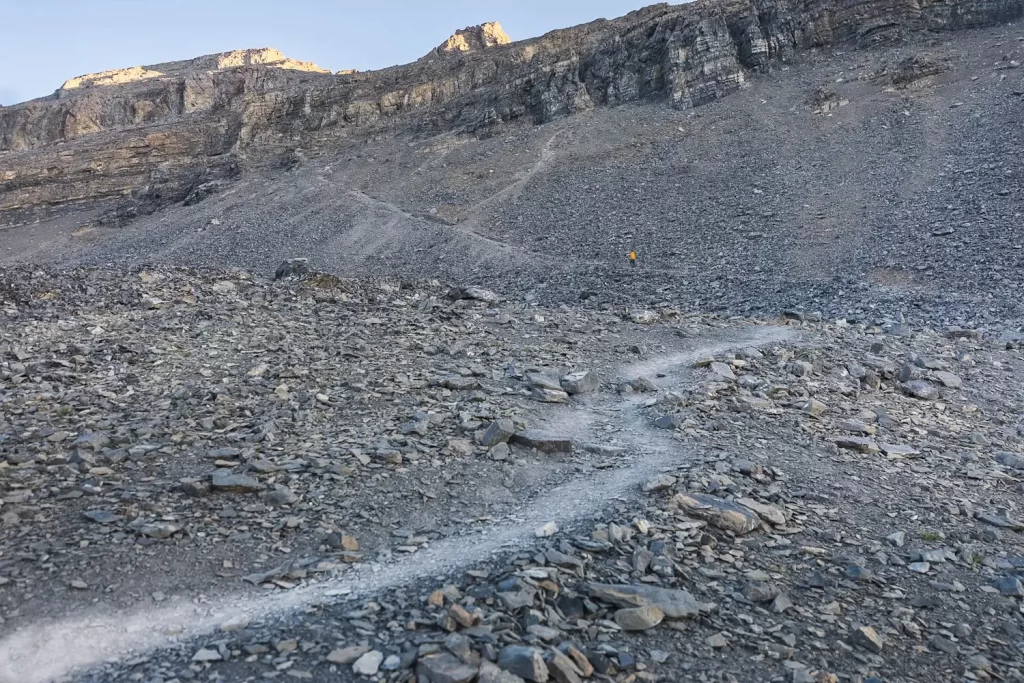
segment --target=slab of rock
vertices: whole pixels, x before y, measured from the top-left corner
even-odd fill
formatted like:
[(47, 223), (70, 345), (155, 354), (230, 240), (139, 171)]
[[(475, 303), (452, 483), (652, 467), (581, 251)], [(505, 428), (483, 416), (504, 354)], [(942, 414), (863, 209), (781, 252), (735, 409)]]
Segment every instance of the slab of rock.
[(946, 371), (937, 371), (932, 374), (944, 386), (948, 388), (961, 388), (963, 383), (961, 378), (956, 374)]
[(367, 646), (358, 645), (332, 650), (327, 656), (327, 661), (335, 664), (344, 665), (350, 665), (372, 649)]
[(570, 657), (558, 650), (551, 649), (545, 653), (545, 661), (548, 667), (550, 676), (556, 683), (582, 683), (582, 678), (583, 673)]
[(224, 469), (215, 471), (211, 478), (211, 483), (213, 490), (218, 492), (239, 493), (254, 493), (262, 490), (262, 486), (259, 481), (252, 477), (241, 474), (236, 474), (229, 470)]
[(600, 381), (596, 372), (590, 371), (582, 371), (564, 375), (560, 381), (561, 389), (571, 395), (589, 393), (596, 391), (600, 385)]
[(862, 626), (855, 629), (852, 633), (851, 639), (853, 643), (871, 651), (875, 653), (880, 653), (884, 646), (884, 641), (874, 628), (867, 626)]
[(450, 297), (454, 299), (475, 300), (491, 304), (500, 303), (501, 297), (493, 291), (478, 287), (473, 286), (455, 290), (450, 293)]
[(904, 383), (902, 386), (903, 391), (908, 395), (923, 400), (935, 400), (939, 398), (939, 392), (937, 387), (926, 380), (912, 380)]
[(671, 619), (679, 619), (696, 617), (703, 611), (709, 611), (714, 605), (697, 601), (689, 592), (681, 589), (668, 589), (651, 586), (635, 585), (590, 584), (589, 591), (592, 598), (622, 607), (637, 607), (654, 606), (659, 608), (665, 616)]
[(534, 386), (531, 391), (531, 397), (540, 402), (551, 403), (567, 403), (569, 400), (569, 395), (560, 389), (556, 390)]
[(569, 437), (554, 435), (541, 430), (529, 429), (517, 433), (509, 439), (513, 444), (535, 449), (547, 453), (570, 453), (572, 449), (572, 441)]
[(476, 678), (479, 671), (477, 667), (466, 664), (458, 658), (446, 652), (423, 656), (417, 661), (416, 674), (430, 683), (471, 683)]
[(721, 362), (715, 361), (710, 364), (711, 372), (721, 378), (729, 380), (735, 380), (736, 376), (730, 366)]
[(281, 279), (306, 276), (310, 271), (308, 258), (291, 258), (284, 261), (277, 269), (275, 275), (275, 279)]
[(614, 616), (614, 620), (624, 631), (638, 631), (647, 630), (655, 627), (662, 622), (665, 616), (664, 612), (655, 605), (618, 609)]
[(119, 521), (123, 518), (108, 510), (97, 509), (95, 510), (89, 510), (82, 513), (83, 517), (93, 522), (100, 524), (111, 524)]
[(673, 498), (673, 502), (688, 514), (705, 520), (716, 527), (741, 535), (747, 534), (760, 526), (761, 518), (751, 509), (710, 495), (698, 493), (678, 493)]
[(840, 448), (865, 453), (876, 453), (880, 450), (878, 445), (874, 439), (868, 437), (846, 436), (842, 436), (834, 438), (835, 445)]
[(920, 451), (912, 446), (884, 443), (880, 443), (879, 447), (885, 455), (893, 457), (907, 457), (919, 455)]
[(678, 429), (683, 424), (683, 417), (677, 414), (668, 414), (657, 418), (654, 422), (654, 426), (661, 429), (672, 430)]
[(477, 683), (524, 683), (524, 679), (510, 672), (504, 670), (489, 661), (485, 660), (480, 664), (479, 675), (477, 679)]
[(515, 433), (515, 427), (512, 421), (508, 419), (503, 418), (494, 421), (489, 424), (481, 438), (481, 444), (489, 448), (497, 444), (508, 442)]
[(384, 659), (383, 653), (377, 650), (373, 650), (363, 655), (353, 663), (352, 668), (353, 673), (364, 676), (376, 676)]
[(510, 672), (523, 679), (537, 683), (546, 683), (549, 679), (549, 670), (542, 656), (541, 651), (534, 647), (513, 645), (503, 648), (499, 654), (497, 664), (501, 669)]
[(551, 372), (536, 372), (527, 374), (527, 380), (532, 388), (536, 388), (547, 389), (557, 391), (561, 391), (562, 387), (558, 376)]
[(663, 474), (649, 480), (643, 484), (642, 490), (646, 493), (652, 493), (667, 490), (676, 484), (677, 478), (671, 475)]
[(633, 311), (628, 315), (631, 322), (639, 324), (652, 324), (659, 321), (661, 317), (660, 314), (654, 311), (647, 310)]
[(1013, 469), (1024, 470), (1024, 457), (1010, 452), (997, 452), (994, 457), (997, 462), (1005, 466)]

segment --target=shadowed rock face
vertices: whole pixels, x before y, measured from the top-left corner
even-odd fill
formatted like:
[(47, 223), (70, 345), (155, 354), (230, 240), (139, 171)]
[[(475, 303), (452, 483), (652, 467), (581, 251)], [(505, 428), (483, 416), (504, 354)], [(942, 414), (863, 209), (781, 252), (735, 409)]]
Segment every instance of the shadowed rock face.
[(52, 96), (0, 110), (0, 225), (30, 220), (65, 205), (127, 200), (125, 217), (183, 199), (199, 185), (235, 175), (249, 166), (288, 164), (299, 146), (305, 154), (329, 148), (334, 139), (373, 135), (383, 128), (398, 126), (422, 133), (477, 132), (495, 123), (524, 118), (540, 123), (592, 108), (645, 99), (661, 99), (680, 109), (699, 106), (742, 88), (750, 74), (791, 59), (803, 50), (840, 44), (862, 46), (899, 39), (910, 32), (959, 30), (1012, 20), (1024, 13), (1024, 0), (947, 0), (925, 4), (910, 0), (714, 0), (677, 6), (655, 5), (612, 21), (602, 20), (508, 45), (496, 23), (462, 31), (418, 63), (368, 73), (333, 75), (307, 63), (295, 62), (274, 51), (243, 51), (74, 79)]

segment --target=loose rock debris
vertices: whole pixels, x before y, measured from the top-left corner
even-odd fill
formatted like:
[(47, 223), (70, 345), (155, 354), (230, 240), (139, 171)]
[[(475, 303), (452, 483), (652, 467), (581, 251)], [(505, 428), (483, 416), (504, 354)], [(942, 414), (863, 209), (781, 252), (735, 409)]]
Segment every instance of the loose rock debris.
[[(723, 351), (680, 368), (655, 363), (649, 376), (619, 376), (636, 358), (628, 342), (638, 336), (668, 358), (677, 332), (720, 332), (736, 324), (704, 316), (634, 324), (628, 314), (547, 310), (476, 297), (452, 299), (439, 284), (339, 281), (328, 290), (294, 281), (264, 282), (240, 273), (96, 270), (67, 273), (18, 272), (3, 289), (0, 570), (5, 631), (97, 598), (134, 605), (228, 590), (288, 591), (357, 565), (392, 562), (494, 515), (514, 514), (536, 490), (580, 476), (582, 496), (589, 467), (616, 466), (665, 438), (687, 455), (588, 522), (544, 524), (523, 547), (430, 585), (400, 585), (380, 595), (350, 596), (277, 621), (237, 620), (162, 651), (79, 674), (82, 681), (262, 680), (495, 681), (811, 681), (1020, 680), (1024, 552), (1020, 540), (1020, 352), (980, 336), (920, 325), (893, 335), (893, 321), (856, 324), (790, 318), (800, 337), (758, 349)], [(609, 438), (563, 433), (543, 418), (585, 409), (600, 411)], [(570, 402), (551, 408), (531, 395), (545, 381), (556, 382)], [(580, 373), (601, 378), (585, 391), (568, 391), (581, 385)], [(906, 388), (915, 381), (930, 383), (928, 398)]]

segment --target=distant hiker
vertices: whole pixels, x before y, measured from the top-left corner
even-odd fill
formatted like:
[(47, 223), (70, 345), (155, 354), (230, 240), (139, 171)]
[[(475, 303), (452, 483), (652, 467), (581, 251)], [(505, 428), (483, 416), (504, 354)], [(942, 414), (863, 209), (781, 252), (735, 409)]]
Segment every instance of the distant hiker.
[(637, 263), (637, 254), (634, 250), (630, 251), (628, 256), (630, 263), (631, 267), (636, 267)]

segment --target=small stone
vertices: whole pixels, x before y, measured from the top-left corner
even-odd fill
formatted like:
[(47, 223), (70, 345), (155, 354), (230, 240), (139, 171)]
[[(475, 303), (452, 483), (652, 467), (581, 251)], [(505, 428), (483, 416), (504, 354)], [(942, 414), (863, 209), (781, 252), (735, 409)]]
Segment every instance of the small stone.
[(886, 537), (885, 541), (889, 545), (895, 547), (903, 547), (905, 542), (906, 534), (904, 531), (898, 531)]
[(246, 475), (236, 474), (230, 470), (222, 469), (213, 473), (211, 480), (212, 489), (219, 492), (240, 493), (253, 493), (262, 490), (262, 485), (255, 479)]
[(598, 375), (592, 371), (583, 371), (568, 374), (563, 376), (560, 381), (561, 389), (571, 395), (589, 393), (596, 391), (600, 385), (600, 381)]
[(926, 380), (912, 380), (902, 385), (904, 392), (910, 396), (923, 400), (935, 400), (939, 398), (939, 391), (935, 386)]
[(814, 398), (810, 398), (802, 408), (803, 412), (814, 417), (820, 417), (829, 409), (826, 403)]
[(310, 273), (309, 262), (308, 258), (289, 258), (279, 265), (275, 273), (275, 279), (296, 278), (304, 276)]
[(373, 650), (363, 655), (352, 664), (352, 670), (355, 674), (369, 677), (377, 674), (384, 659), (384, 655), (379, 651)]
[(421, 657), (417, 664), (417, 675), (431, 683), (469, 683), (477, 677), (478, 667), (469, 665), (453, 655), (446, 652), (442, 652)]
[(879, 634), (871, 626), (863, 626), (855, 629), (852, 633), (851, 641), (855, 644), (876, 653), (880, 653), (884, 647), (884, 642)]
[(490, 423), (484, 433), (481, 439), (481, 444), (486, 447), (490, 448), (500, 443), (504, 443), (509, 441), (515, 433), (515, 427), (511, 420), (503, 418)]
[(930, 571), (931, 565), (927, 562), (914, 562), (907, 565), (908, 569), (913, 572), (921, 574), (926, 574)]
[(221, 623), (220, 628), (221, 632), (232, 632), (244, 630), (249, 626), (249, 619), (240, 615), (231, 618)]
[(535, 534), (536, 538), (546, 538), (554, 535), (559, 532), (559, 527), (555, 521), (551, 521), (536, 529)]
[(488, 452), (489, 458), (494, 461), (505, 461), (511, 456), (511, 450), (507, 443), (499, 443), (490, 448)]
[(772, 613), (781, 614), (795, 605), (790, 598), (784, 593), (780, 593), (773, 601), (770, 607)]
[(344, 665), (348, 665), (353, 663), (365, 654), (371, 651), (371, 647), (359, 645), (332, 650), (327, 656), (327, 661), (335, 664)]
[(202, 648), (195, 653), (192, 658), (192, 662), (204, 663), (217, 662), (222, 660), (222, 656), (216, 649), (208, 648)]
[(533, 647), (512, 645), (503, 648), (499, 655), (497, 663), (499, 667), (524, 679), (536, 683), (546, 683), (549, 678), (549, 670), (539, 650)]
[(957, 645), (951, 641), (941, 636), (936, 635), (931, 638), (929, 642), (929, 646), (934, 649), (945, 653), (951, 656), (955, 656), (959, 653), (959, 649)]
[(789, 369), (790, 373), (798, 377), (805, 377), (810, 376), (813, 372), (813, 364), (806, 361), (795, 361), (789, 365)]
[(660, 429), (671, 430), (678, 429), (683, 423), (683, 419), (681, 415), (675, 414), (669, 414), (658, 417), (654, 422), (654, 426)]
[(705, 644), (712, 648), (719, 649), (727, 647), (729, 643), (728, 638), (722, 633), (717, 633), (705, 639)]
[(640, 607), (619, 609), (614, 616), (615, 622), (622, 628), (627, 631), (636, 631), (647, 630), (655, 627), (662, 622), (665, 616), (661, 609), (653, 605)]
[(671, 488), (676, 484), (677, 480), (674, 476), (663, 474), (651, 479), (644, 483), (642, 490), (646, 493), (651, 493), (663, 491)]
[(539, 387), (532, 387), (531, 396), (536, 400), (540, 402), (551, 403), (567, 403), (569, 400), (569, 395), (565, 392), (561, 390), (556, 390)]
[(90, 510), (82, 513), (83, 517), (93, 522), (106, 525), (114, 523), (121, 520), (121, 517), (108, 510)]
[(485, 660), (481, 662), (477, 683), (524, 683), (524, 679), (514, 674), (504, 670), (489, 661)]
[(730, 366), (724, 363), (715, 361), (711, 363), (710, 366), (711, 372), (720, 378), (730, 380), (735, 380), (736, 376)]
[(143, 525), (138, 528), (139, 533), (150, 538), (159, 539), (165, 539), (170, 537), (182, 529), (182, 525), (164, 522)]
[(460, 625), (465, 628), (469, 628), (475, 625), (478, 620), (478, 616), (470, 612), (460, 605), (458, 604), (452, 604), (449, 609), (449, 616)]
[(262, 496), (264, 502), (273, 507), (281, 507), (290, 505), (298, 501), (298, 496), (288, 487), (281, 484), (275, 484), (273, 488), (263, 493)]
[(1019, 579), (1012, 577), (1001, 577), (994, 582), (994, 586), (999, 590), (1000, 594), (1010, 597), (1024, 597), (1024, 586)]
[(541, 452), (550, 453), (570, 453), (572, 450), (572, 440), (567, 437), (558, 436), (547, 433), (541, 430), (529, 429), (515, 434), (511, 439), (512, 444), (520, 445), (529, 448), (534, 448)]
[(864, 453), (876, 453), (880, 450), (878, 444), (872, 439), (867, 437), (847, 436), (842, 436), (834, 439), (836, 446), (843, 449), (852, 450)]

